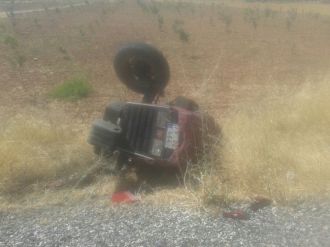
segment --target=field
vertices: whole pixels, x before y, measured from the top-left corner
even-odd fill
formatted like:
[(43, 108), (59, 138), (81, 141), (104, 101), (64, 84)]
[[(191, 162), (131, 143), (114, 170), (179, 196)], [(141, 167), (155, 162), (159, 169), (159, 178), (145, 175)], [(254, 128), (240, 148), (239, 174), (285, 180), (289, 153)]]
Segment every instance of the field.
[[(38, 201), (79, 196), (80, 197), (111, 194), (112, 179), (101, 176), (93, 185), (83, 189), (72, 189), (72, 182), (97, 160), (86, 140), (90, 123), (102, 114), (104, 107), (111, 99), (140, 100), (140, 96), (130, 92), (117, 79), (112, 67), (112, 60), (116, 50), (125, 43), (136, 41), (149, 43), (159, 48), (167, 58), (171, 68), (171, 79), (162, 102), (166, 102), (178, 95), (183, 95), (198, 101), (203, 109), (213, 115), (222, 127), (224, 136), (210, 164), (204, 164), (198, 174), (199, 187), (192, 189), (189, 182), (176, 189), (159, 188), (157, 192), (146, 197), (145, 201), (180, 200), (204, 205), (209, 202), (248, 198), (255, 195), (264, 195), (282, 202), (318, 195), (324, 195), (329, 192), (330, 170), (328, 163), (330, 138), (330, 88), (329, 84), (330, 52), (330, 16), (325, 11), (330, 5), (318, 3), (293, 3), (285, 4), (263, 3), (250, 3), (238, 1), (199, 2), (157, 1), (101, 1), (63, 8), (49, 8), (33, 13), (18, 14), (0, 20), (0, 198), (4, 205), (22, 200)], [(92, 87), (86, 98), (70, 100), (51, 97), (54, 88), (66, 81), (84, 78)], [(42, 198), (46, 193), (47, 199)]]

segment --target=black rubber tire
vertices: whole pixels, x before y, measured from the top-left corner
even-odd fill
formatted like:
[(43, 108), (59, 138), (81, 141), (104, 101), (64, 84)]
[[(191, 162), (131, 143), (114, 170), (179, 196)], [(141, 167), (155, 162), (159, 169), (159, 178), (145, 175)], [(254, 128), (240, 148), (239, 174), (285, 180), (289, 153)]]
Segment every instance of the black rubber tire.
[(153, 95), (162, 94), (169, 80), (170, 75), (169, 66), (163, 54), (155, 48), (149, 45), (142, 43), (132, 43), (134, 44), (129, 44), (120, 49), (114, 59), (114, 68), (120, 80), (128, 87), (134, 91), (146, 95)]
[(119, 117), (120, 119), (121, 113), (126, 103), (118, 101), (113, 101), (109, 105), (108, 104), (106, 108), (103, 116), (103, 120), (108, 121), (109, 121), (114, 124), (117, 124)]
[(176, 99), (171, 102), (170, 103), (171, 106), (175, 106), (178, 107), (191, 111), (198, 111), (199, 107), (197, 103), (196, 102), (192, 100), (182, 96), (178, 96)]
[(110, 122), (107, 122), (101, 119), (98, 119), (93, 123), (90, 134), (88, 140), (89, 143), (94, 146), (94, 152), (99, 155), (102, 154), (107, 154), (105, 155), (111, 156), (112, 154), (116, 149), (119, 138), (121, 131), (120, 127)]

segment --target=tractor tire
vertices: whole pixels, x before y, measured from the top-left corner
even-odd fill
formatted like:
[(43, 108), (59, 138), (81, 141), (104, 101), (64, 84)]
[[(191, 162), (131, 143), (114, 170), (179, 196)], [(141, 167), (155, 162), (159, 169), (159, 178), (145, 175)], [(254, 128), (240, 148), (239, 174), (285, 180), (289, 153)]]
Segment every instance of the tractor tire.
[(169, 105), (182, 108), (191, 111), (197, 111), (199, 110), (199, 106), (198, 105), (195, 101), (192, 100), (182, 96), (179, 96), (172, 101)]
[(118, 101), (113, 101), (115, 102), (111, 102), (106, 108), (103, 116), (103, 120), (108, 121), (114, 124), (117, 124), (119, 119), (121, 115), (121, 113), (126, 103)]
[(88, 141), (90, 144), (94, 146), (94, 152), (99, 155), (109, 156), (110, 157), (116, 149), (119, 138), (121, 131), (120, 127), (110, 122), (107, 122), (101, 119), (97, 119), (93, 124), (89, 137)]
[(170, 76), (169, 66), (163, 54), (155, 48), (149, 45), (141, 43), (132, 43), (134, 44), (129, 44), (120, 49), (114, 60), (114, 68), (121, 81), (129, 88), (138, 93), (141, 93), (145, 95), (152, 95), (163, 94), (164, 89), (166, 86)]

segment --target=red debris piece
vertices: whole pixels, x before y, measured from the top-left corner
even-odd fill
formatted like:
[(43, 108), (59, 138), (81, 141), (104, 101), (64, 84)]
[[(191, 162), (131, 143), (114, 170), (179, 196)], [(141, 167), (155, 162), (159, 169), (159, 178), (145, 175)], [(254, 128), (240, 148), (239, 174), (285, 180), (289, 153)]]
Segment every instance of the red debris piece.
[(243, 220), (248, 220), (249, 218), (248, 214), (242, 210), (235, 210), (228, 212), (224, 212), (223, 215), (225, 218), (229, 218)]
[(112, 195), (111, 199), (112, 203), (133, 203), (141, 200), (140, 199), (140, 198), (136, 196), (130, 192), (129, 191), (126, 191), (122, 192), (117, 192)]
[(272, 200), (271, 199), (260, 196), (256, 196), (250, 206), (250, 209), (254, 211), (256, 211), (262, 208), (269, 206), (272, 202)]

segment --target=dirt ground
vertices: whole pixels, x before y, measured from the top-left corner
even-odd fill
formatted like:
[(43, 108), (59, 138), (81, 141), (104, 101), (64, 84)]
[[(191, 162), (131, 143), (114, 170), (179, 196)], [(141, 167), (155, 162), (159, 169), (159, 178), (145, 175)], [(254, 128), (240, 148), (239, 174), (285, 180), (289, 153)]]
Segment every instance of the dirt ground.
[[(178, 95), (191, 96), (219, 117), (229, 105), (257, 96), (260, 88), (294, 86), (307, 80), (321, 76), (328, 73), (330, 48), (328, 45), (330, 17), (321, 15), (317, 17), (306, 14), (297, 14), (291, 24), (287, 24), (290, 13), (276, 11), (268, 14), (266, 5), (257, 9), (244, 9), (222, 5), (206, 6), (198, 4), (157, 4), (158, 14), (143, 10), (136, 2), (126, 1), (122, 3), (101, 3), (42, 13), (17, 15), (14, 27), (7, 19), (1, 19), (1, 28), (3, 35), (12, 35), (18, 43), (14, 48), (4, 42), (0, 43), (1, 63), (0, 70), (1, 106), (13, 114), (28, 105), (44, 108), (54, 104), (64, 107), (73, 118), (83, 119), (87, 122), (100, 112), (108, 101), (115, 98), (139, 99), (139, 96), (131, 94), (120, 83), (116, 77), (112, 68), (112, 59), (117, 48), (128, 42), (140, 41), (150, 43), (162, 50), (169, 62), (171, 69), (171, 79), (164, 102)], [(76, 74), (87, 75), (94, 88), (93, 96), (77, 103), (55, 103), (48, 99), (47, 92), (54, 86)], [(189, 42), (181, 41), (178, 34), (174, 31), (175, 25), (180, 25), (189, 36)], [(163, 19), (163, 25), (159, 24), (159, 18)], [(20, 60), (24, 62), (20, 66), (16, 63)], [(256, 25), (251, 21), (254, 17)]]

